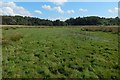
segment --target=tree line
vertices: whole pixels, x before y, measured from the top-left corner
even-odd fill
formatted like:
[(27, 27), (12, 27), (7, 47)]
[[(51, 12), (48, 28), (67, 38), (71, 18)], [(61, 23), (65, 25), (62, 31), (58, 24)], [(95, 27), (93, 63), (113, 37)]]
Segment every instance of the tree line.
[(2, 16), (2, 25), (25, 25), (40, 26), (71, 26), (76, 25), (74, 26), (85, 25), (120, 25), (120, 19), (119, 17), (111, 18), (107, 18), (101, 17), (103, 18), (96, 16), (83, 17), (71, 18), (64, 21), (57, 20), (53, 21), (46, 19), (42, 19), (34, 17), (30, 17), (24, 16), (25, 17), (21, 16)]

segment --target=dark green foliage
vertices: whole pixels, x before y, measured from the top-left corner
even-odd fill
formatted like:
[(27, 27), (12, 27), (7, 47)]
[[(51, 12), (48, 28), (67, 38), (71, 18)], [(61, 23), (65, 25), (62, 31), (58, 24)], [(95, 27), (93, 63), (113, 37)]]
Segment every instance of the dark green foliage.
[(56, 20), (54, 21), (48, 20), (32, 17), (28, 17), (24, 16), (26, 17), (20, 16), (2, 16), (2, 24), (5, 25), (26, 25), (41, 26), (62, 26), (73, 25), (77, 25), (75, 26), (80, 25), (120, 25), (120, 19), (119, 17), (113, 18), (103, 18), (103, 17), (101, 18), (97, 16), (82, 17), (72, 18), (68, 19), (65, 21)]
[(52, 26), (53, 24), (51, 21), (37, 18), (30, 17), (16, 16), (2, 16), (2, 24), (5, 25), (35, 25), (33, 26), (41, 25)]
[(67, 23), (59, 20), (55, 20), (54, 22), (53, 20), (53, 25), (56, 26), (67, 26)]
[(67, 25), (120, 25), (120, 18), (116, 17), (117, 18), (102, 18), (95, 16), (92, 16), (88, 17), (84, 17), (80, 18), (82, 17), (75, 18), (71, 18), (65, 21), (67, 23), (69, 24)]

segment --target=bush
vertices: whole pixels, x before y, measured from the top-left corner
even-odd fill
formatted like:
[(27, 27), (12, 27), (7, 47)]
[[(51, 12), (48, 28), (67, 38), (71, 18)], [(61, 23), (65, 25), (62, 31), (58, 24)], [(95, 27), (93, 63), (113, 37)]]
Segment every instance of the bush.
[(17, 41), (21, 39), (22, 37), (23, 39), (23, 35), (20, 33), (14, 33), (10, 35), (10, 40), (13, 41)]
[(3, 27), (4, 30), (9, 30), (9, 28), (7, 27)]
[(22, 34), (17, 32), (18, 33), (13, 33), (9, 35), (4, 36), (4, 34), (0, 41), (0, 44), (4, 45), (2, 46), (10, 44), (12, 40), (13, 41), (17, 41), (21, 39), (22, 37), (23, 39), (23, 35)]

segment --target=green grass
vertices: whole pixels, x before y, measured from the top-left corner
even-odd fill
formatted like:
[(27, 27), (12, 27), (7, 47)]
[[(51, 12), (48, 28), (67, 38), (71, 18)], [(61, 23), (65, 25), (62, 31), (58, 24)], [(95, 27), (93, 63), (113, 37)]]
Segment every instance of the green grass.
[[(2, 50), (3, 64), (2, 62), (3, 70), (3, 78), (120, 78), (119, 73), (120, 66), (118, 63), (118, 35), (111, 32), (93, 31), (95, 32), (89, 31), (83, 31), (79, 28), (18, 28), (14, 29), (10, 28), (12, 29), (6, 29), (8, 30), (3, 29), (3, 41), (5, 40), (9, 41), (7, 43), (3, 44)], [(19, 34), (17, 35), (15, 37), (15, 34)]]

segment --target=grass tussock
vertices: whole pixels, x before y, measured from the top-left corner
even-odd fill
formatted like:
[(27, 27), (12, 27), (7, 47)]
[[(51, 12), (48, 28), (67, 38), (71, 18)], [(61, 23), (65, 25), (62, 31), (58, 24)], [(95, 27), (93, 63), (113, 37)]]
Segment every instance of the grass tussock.
[(6, 45), (12, 43), (10, 42), (14, 42), (18, 41), (23, 38), (23, 34), (18, 32), (14, 32), (16, 33), (12, 33), (8, 35), (3, 36), (1, 40), (2, 40), (1, 44), (2, 42), (2, 45)]
[(23, 37), (22, 33), (14, 33), (10, 35), (10, 40), (13, 41), (19, 41), (22, 37), (23, 39)]

